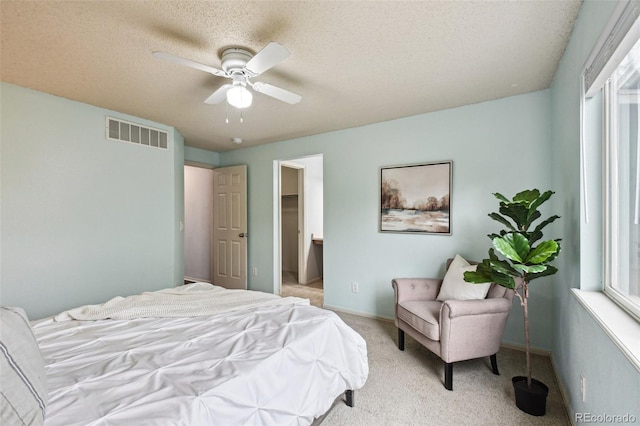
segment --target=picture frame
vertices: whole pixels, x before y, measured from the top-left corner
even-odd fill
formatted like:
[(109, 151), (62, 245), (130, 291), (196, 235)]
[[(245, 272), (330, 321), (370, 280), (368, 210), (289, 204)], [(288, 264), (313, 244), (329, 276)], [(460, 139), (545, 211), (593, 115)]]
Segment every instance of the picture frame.
[(380, 167), (380, 199), (379, 232), (421, 234), (451, 235), (451, 202), (453, 161), (441, 161), (435, 162), (416, 164)]

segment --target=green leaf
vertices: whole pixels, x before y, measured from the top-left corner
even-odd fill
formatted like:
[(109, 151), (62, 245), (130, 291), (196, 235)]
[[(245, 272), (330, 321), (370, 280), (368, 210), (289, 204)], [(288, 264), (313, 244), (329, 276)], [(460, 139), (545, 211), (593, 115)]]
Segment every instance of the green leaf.
[(479, 283), (491, 282), (491, 276), (493, 272), (490, 266), (489, 259), (484, 259), (481, 263), (477, 264), (476, 271), (469, 271), (472, 272), (468, 280), (465, 272), (465, 281)]
[(502, 255), (515, 262), (524, 263), (524, 260), (528, 255), (530, 248), (529, 244), (526, 238), (519, 233), (512, 233), (499, 238), (495, 238), (493, 241), (494, 246)]
[(490, 266), (490, 261), (495, 261), (500, 260), (498, 256), (496, 255), (495, 250), (494, 248), (490, 248), (489, 251), (489, 259), (485, 259), (483, 260), (483, 264)]
[(540, 231), (535, 231), (534, 229), (534, 232), (529, 233), (528, 236), (529, 243), (532, 245), (543, 237), (543, 233)]
[(528, 275), (527, 277), (528, 281), (531, 281), (538, 278), (555, 274), (558, 270), (557, 268), (552, 265), (547, 265), (547, 266), (546, 270), (540, 273), (533, 273)]
[(541, 273), (547, 269), (547, 265), (530, 265), (518, 264), (514, 264), (513, 267), (518, 270), (519, 270), (528, 274), (533, 273)]
[(492, 194), (498, 199), (506, 203), (510, 203), (511, 201), (503, 195), (497, 192)]
[(495, 271), (505, 275), (519, 275), (518, 271), (517, 271), (512, 267), (510, 263), (506, 261), (496, 260), (492, 260), (491, 263), (491, 268)]
[(523, 226), (526, 224), (526, 220), (528, 212), (526, 206), (518, 204), (511, 204), (509, 205), (501, 205), (499, 211), (502, 215), (510, 217), (515, 222), (516, 226), (519, 231), (523, 230)]
[(489, 259), (485, 259), (483, 262), (483, 268), (486, 264), (486, 267), (494, 271), (507, 275), (521, 275), (517, 270), (513, 269), (510, 262), (506, 260), (502, 260), (496, 255), (494, 247), (489, 250)]
[(549, 224), (556, 220), (560, 218), (561, 217), (557, 215), (553, 215), (544, 221), (539, 224), (534, 230), (533, 233), (541, 232), (542, 229)]
[(530, 209), (527, 214), (527, 218), (525, 224), (525, 229), (528, 229), (532, 223), (536, 220), (541, 217), (541, 213), (539, 211), (535, 210), (532, 212)]
[(491, 267), (490, 261), (489, 259), (485, 259), (480, 263), (478, 264), (476, 268), (476, 272), (477, 272), (484, 275), (488, 277), (490, 277), (493, 272), (493, 270)]
[(513, 276), (495, 273), (492, 276), (492, 282), (494, 282), (500, 285), (509, 289), (513, 289), (516, 287), (516, 283)]
[(550, 257), (557, 254), (558, 248), (558, 243), (553, 240), (549, 240), (541, 243), (530, 251), (526, 259), (524, 259), (525, 263), (532, 264), (540, 264), (549, 260)]
[(532, 190), (526, 190), (519, 193), (514, 196), (513, 201), (516, 202), (525, 204), (528, 208), (540, 195), (539, 189), (534, 189)]
[(464, 280), (467, 282), (473, 283), (477, 284), (482, 283), (492, 282), (492, 278), (490, 275), (488, 276), (484, 274), (472, 271), (467, 271), (465, 272), (464, 273)]
[(499, 214), (494, 212), (495, 213), (490, 213), (488, 216), (494, 220), (499, 222), (506, 226), (508, 228), (515, 231), (517, 230), (506, 218)]
[(493, 282), (510, 289), (515, 288), (516, 284), (513, 275), (520, 275), (518, 271), (514, 270), (504, 273), (500, 270), (496, 270), (493, 266), (493, 262), (501, 262), (510, 268), (510, 264), (506, 261), (500, 261), (492, 247), (489, 251), (490, 259), (483, 259), (483, 261), (477, 265), (476, 271), (465, 272), (464, 277), (465, 281), (475, 283), (480, 283)]
[(549, 190), (545, 192), (541, 195), (530, 205), (530, 209), (535, 210), (541, 205), (549, 199), (555, 192)]
[(561, 251), (561, 248), (560, 243), (561, 239), (557, 239), (555, 240), (554, 240), (558, 245), (556, 253), (551, 256), (547, 259), (547, 263), (552, 261), (558, 256)]

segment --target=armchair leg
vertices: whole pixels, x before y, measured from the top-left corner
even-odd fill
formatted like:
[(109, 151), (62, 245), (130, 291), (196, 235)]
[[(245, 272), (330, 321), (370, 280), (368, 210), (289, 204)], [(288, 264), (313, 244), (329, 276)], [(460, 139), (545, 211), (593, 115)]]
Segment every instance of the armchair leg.
[(404, 342), (405, 338), (404, 331), (399, 328), (398, 329), (398, 346), (399, 350), (404, 351), (405, 347), (403, 346), (405, 345)]
[(497, 365), (497, 359), (496, 354), (494, 354), (490, 356), (490, 358), (492, 369), (493, 374), (498, 375), (499, 375), (499, 373)]
[(452, 391), (452, 383), (453, 367), (453, 363), (446, 363), (445, 361), (445, 388), (450, 391)]

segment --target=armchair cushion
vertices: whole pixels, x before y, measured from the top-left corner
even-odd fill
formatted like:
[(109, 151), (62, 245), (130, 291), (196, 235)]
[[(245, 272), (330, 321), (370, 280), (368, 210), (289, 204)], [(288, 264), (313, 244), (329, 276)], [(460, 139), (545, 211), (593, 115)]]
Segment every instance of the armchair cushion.
[(436, 341), (440, 341), (440, 332), (439, 319), (442, 303), (437, 301), (412, 300), (400, 303), (397, 307), (397, 317), (409, 324), (423, 335), (432, 340)]
[(395, 294), (396, 304), (409, 300), (427, 300), (434, 301), (438, 294), (442, 281), (441, 279), (419, 278), (397, 278), (392, 280), (392, 284)]
[(477, 266), (469, 264), (465, 259), (458, 255), (456, 255), (449, 267), (446, 273), (441, 287), (437, 297), (437, 301), (454, 300), (468, 300), (485, 299), (489, 290), (491, 283), (479, 284), (475, 284), (464, 281), (464, 272), (469, 271), (475, 271)]

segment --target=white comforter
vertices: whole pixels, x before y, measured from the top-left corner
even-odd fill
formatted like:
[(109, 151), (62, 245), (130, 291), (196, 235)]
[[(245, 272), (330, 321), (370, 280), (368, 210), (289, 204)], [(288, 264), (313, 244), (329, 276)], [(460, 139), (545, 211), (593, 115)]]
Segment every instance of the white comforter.
[(193, 283), (186, 285), (124, 297), (116, 297), (103, 304), (95, 305), (87, 305), (62, 312), (54, 317), (54, 321), (77, 320), (130, 319), (157, 317), (188, 317), (218, 314), (238, 309), (246, 309), (260, 306), (275, 305), (300, 304), (309, 305), (309, 300), (295, 297), (282, 297), (272, 294), (257, 291), (231, 290), (206, 283)]
[(311, 306), (291, 304), (256, 307), (208, 316), (173, 318), (146, 318), (129, 320), (75, 321), (43, 321), (35, 323), (33, 327), (45, 361), (49, 396), (45, 425), (289, 425), (306, 425), (328, 410), (336, 397), (348, 389), (356, 390), (363, 386), (368, 376), (367, 350), (365, 340), (332, 312)]

